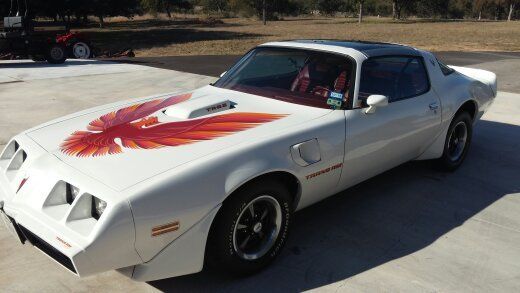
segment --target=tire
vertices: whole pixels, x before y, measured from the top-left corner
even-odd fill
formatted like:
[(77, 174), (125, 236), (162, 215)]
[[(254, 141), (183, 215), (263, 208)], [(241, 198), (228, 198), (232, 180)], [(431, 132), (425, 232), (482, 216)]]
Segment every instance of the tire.
[(448, 130), (446, 138), (442, 157), (437, 160), (438, 166), (445, 171), (454, 171), (461, 165), (465, 158), (470, 147), (472, 136), (472, 117), (466, 112), (462, 112), (453, 119)]
[(58, 44), (53, 44), (48, 47), (46, 54), (46, 59), (49, 63), (54, 64), (61, 64), (65, 62), (66, 58), (66, 53), (65, 49), (62, 45)]
[(280, 253), (287, 239), (292, 219), (292, 199), (287, 187), (277, 180), (269, 179), (251, 183), (240, 189), (228, 199), (224, 203), (215, 220), (208, 241), (208, 263), (213, 267), (230, 274), (242, 276), (252, 274), (261, 270), (270, 264)]
[(77, 41), (70, 46), (69, 51), (69, 55), (71, 58), (80, 59), (88, 59), (92, 56), (92, 52), (91, 47), (87, 42)]

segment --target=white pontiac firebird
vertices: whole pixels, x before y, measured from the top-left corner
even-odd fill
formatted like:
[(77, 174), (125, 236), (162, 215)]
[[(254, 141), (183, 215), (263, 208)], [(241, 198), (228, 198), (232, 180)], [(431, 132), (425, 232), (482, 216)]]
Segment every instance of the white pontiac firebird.
[(0, 214), (11, 231), (23, 243), (30, 243), (70, 271), (81, 277), (114, 269), (135, 280), (147, 281), (199, 272), (207, 262), (229, 272), (243, 274), (252, 273), (266, 267), (280, 252), (285, 242), (296, 211), (407, 161), (435, 159), (445, 170), (454, 170), (463, 162), (470, 144), (474, 124), (490, 106), (497, 93), (496, 75), (488, 71), (444, 65), (428, 52), (397, 44), (317, 40), (300, 40), (264, 44), (251, 50), (215, 83), (190, 92), (158, 96), (97, 107), (64, 117), (26, 131), (14, 137), (6, 146), (0, 157)]

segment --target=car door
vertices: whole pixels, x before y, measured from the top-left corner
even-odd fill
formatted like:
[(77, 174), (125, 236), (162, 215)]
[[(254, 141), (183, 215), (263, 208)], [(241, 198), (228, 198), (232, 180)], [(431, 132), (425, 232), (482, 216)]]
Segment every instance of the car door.
[[(344, 169), (341, 180), (341, 185), (345, 188), (417, 157), (433, 142), (439, 131), (441, 121), (440, 100), (436, 94), (431, 88), (429, 77), (422, 57), (412, 56), (386, 56), (382, 57), (370, 58), (362, 63), (359, 85), (359, 93), (353, 104), (353, 109), (345, 110), (346, 128), (346, 135)], [(388, 105), (376, 108), (374, 113), (366, 113), (367, 106), (366, 101), (370, 95), (384, 95), (390, 99)]]

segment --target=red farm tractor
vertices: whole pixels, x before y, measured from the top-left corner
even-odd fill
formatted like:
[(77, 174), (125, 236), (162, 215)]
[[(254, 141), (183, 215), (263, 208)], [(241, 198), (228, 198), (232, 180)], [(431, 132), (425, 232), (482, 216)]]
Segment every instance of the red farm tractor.
[(92, 56), (92, 51), (90, 43), (86, 37), (79, 33), (70, 32), (67, 26), (63, 24), (57, 24), (53, 22), (38, 22), (27, 16), (27, 5), (25, 2), (25, 11), (24, 15), (20, 15), (20, 5), (18, 5), (18, 12), (13, 13), (13, 1), (11, 1), (11, 9), (9, 15), (4, 18), (3, 32), (0, 32), (0, 56), (8, 56), (11, 58), (23, 58), (28, 57), (36, 61), (47, 61), (53, 64), (59, 64), (65, 62), (66, 58), (87, 59)]

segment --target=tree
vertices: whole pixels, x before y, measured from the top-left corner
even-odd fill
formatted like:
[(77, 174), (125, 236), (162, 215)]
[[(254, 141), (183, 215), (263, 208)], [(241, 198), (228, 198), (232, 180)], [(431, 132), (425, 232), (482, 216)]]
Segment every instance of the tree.
[(418, 8), (418, 15), (428, 17), (439, 17), (448, 19), (449, 17), (450, 0), (418, 0), (417, 4)]
[(101, 28), (104, 27), (104, 18), (108, 16), (123, 16), (128, 17), (132, 16), (138, 12), (139, 5), (136, 0), (91, 0), (91, 13), (96, 16), (99, 20), (99, 25)]
[(325, 14), (328, 15), (332, 15), (339, 11), (341, 11), (344, 5), (345, 4), (343, 0), (319, 0), (318, 3), (318, 8), (320, 12)]
[(401, 13), (403, 9), (409, 9), (418, 1), (412, 0), (392, 0), (392, 13), (393, 19), (397, 20), (401, 19)]
[(509, 5), (509, 11), (507, 21), (511, 21), (512, 19), (513, 13), (516, 6), (520, 1), (516, 0), (510, 0), (508, 1), (507, 1)]
[(258, 18), (259, 17), (262, 21), (265, 26), (267, 24), (267, 20), (274, 19), (275, 19), (275, 15), (276, 9), (274, 9), (282, 3), (279, 2), (285, 2), (282, 0), (283, 1), (271, 0), (249, 0), (249, 5), (255, 12)]
[(267, 7), (266, 0), (262, 0), (262, 17), (263, 25), (266, 25), (267, 24), (266, 13)]
[(365, 0), (358, 0), (359, 4), (359, 8), (358, 23), (362, 23), (363, 17), (363, 12), (364, 12), (363, 8)]
[(477, 12), (478, 18), (478, 20), (481, 20), (482, 18), (482, 13), (486, 5), (488, 4), (489, 0), (475, 0), (474, 4), (473, 5), (473, 9)]
[[(192, 4), (186, 0), (140, 0), (140, 5), (143, 10), (150, 12), (153, 14), (160, 12), (164, 12), (167, 14), (168, 18), (172, 18), (172, 12), (175, 10), (184, 10), (192, 8)], [(217, 3), (217, 1), (207, 1), (203, 3), (205, 3), (207, 7), (212, 8), (217, 10), (219, 9), (223, 9), (227, 7), (227, 5), (222, 5), (221, 3)], [(226, 1), (223, 0), (219, 2)]]

